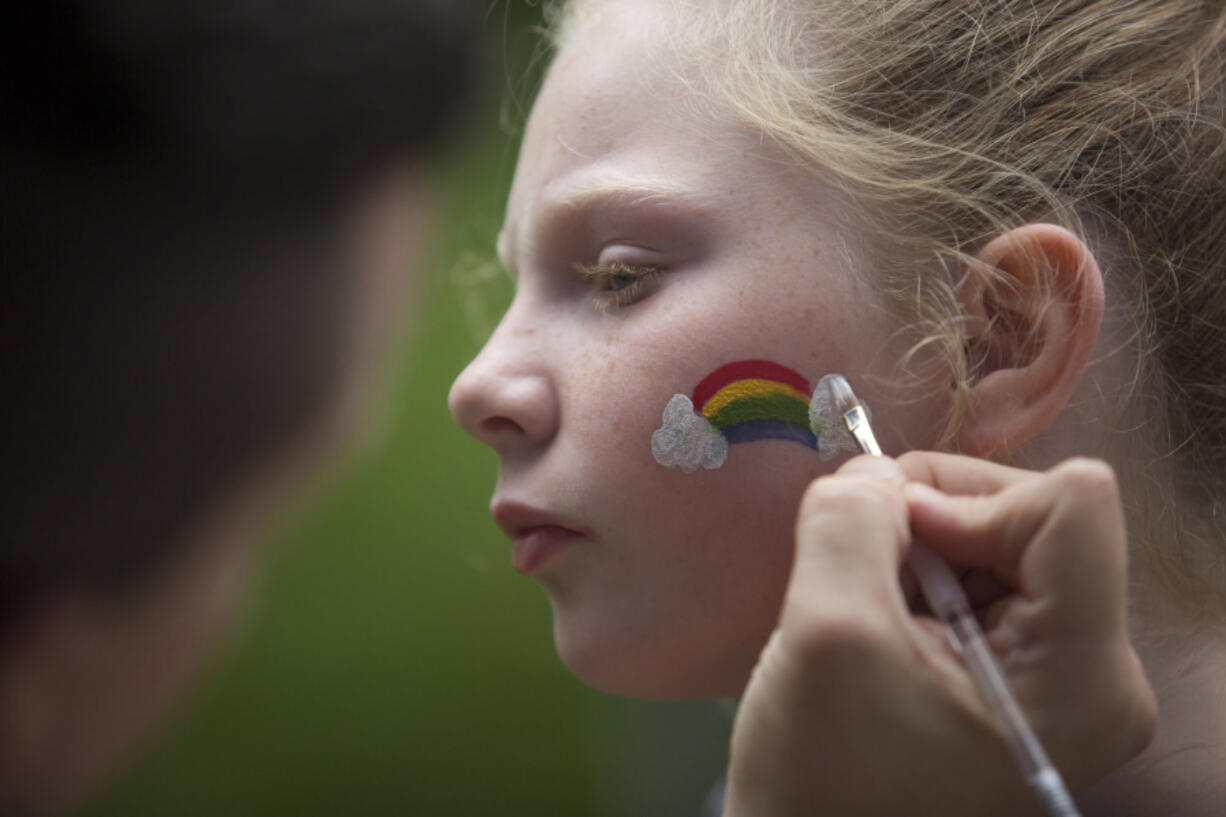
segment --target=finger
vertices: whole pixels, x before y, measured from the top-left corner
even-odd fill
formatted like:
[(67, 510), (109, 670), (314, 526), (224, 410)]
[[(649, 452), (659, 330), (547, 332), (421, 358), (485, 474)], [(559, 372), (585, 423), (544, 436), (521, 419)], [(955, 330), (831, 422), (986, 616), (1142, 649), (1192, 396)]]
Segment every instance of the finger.
[(902, 491), (907, 479), (894, 461), (883, 457), (859, 457), (844, 465), (836, 474), (815, 480), (805, 492), (798, 515), (796, 533), (796, 556), (784, 614), (792, 604), (799, 605), (798, 613), (808, 616), (898, 622), (900, 612), (905, 612), (898, 581), (898, 572), (909, 537), (907, 508)]
[(1013, 485), (1034, 478), (1036, 472), (1011, 467), (988, 461), (965, 456), (925, 451), (912, 451), (900, 456), (897, 461), (910, 480), (928, 485), (946, 494), (961, 495), (978, 495), (995, 493)]
[(911, 482), (903, 488), (908, 506), (910, 533), (952, 564), (961, 568), (988, 569), (1005, 578), (1016, 587), (1016, 570), (1022, 549), (1043, 520), (1041, 516), (1018, 514), (1021, 508), (1046, 507), (1030, 492), (1016, 489), (981, 496), (949, 495), (921, 482)]
[(999, 493), (988, 496), (948, 496), (916, 482), (906, 487), (912, 534), (928, 543), (934, 551), (957, 564), (990, 568), (1029, 598), (1041, 601), (1052, 618), (1100, 632), (1105, 628), (1122, 627), (1127, 564), (1123, 517), (1113, 473), (1105, 464), (1088, 460), (1072, 460), (1032, 479), (1017, 482)]

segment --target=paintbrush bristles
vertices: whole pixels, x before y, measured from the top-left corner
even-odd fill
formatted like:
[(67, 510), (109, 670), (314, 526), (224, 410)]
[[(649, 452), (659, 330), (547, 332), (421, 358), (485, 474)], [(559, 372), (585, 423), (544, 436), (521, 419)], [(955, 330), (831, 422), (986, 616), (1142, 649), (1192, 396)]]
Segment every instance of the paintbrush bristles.
[(842, 374), (832, 373), (822, 377), (814, 387), (810, 405), (810, 422), (816, 433), (821, 429), (826, 436), (818, 438), (829, 440), (830, 456), (837, 450), (852, 452), (858, 450), (870, 453), (879, 453), (869, 425), (868, 408), (856, 398), (846, 378)]
[(879, 456), (882, 452), (869, 424), (866, 410), (855, 395), (845, 377), (840, 374), (831, 374), (823, 379), (829, 392), (835, 411), (841, 416), (848, 430), (864, 453)]
[(860, 404), (845, 377), (840, 374), (831, 374), (827, 380), (835, 411), (840, 415), (845, 415), (851, 410), (860, 408)]

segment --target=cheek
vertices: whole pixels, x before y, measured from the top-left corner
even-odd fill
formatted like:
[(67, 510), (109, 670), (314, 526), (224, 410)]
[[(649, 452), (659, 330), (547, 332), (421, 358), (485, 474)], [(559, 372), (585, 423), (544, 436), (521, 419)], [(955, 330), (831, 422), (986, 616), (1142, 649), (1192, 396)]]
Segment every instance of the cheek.
[(820, 461), (805, 448), (778, 441), (769, 441), (732, 448), (722, 468), (690, 474), (653, 464), (654, 472), (642, 481), (643, 509), (639, 518), (660, 534), (662, 542), (683, 562), (726, 591), (753, 585), (757, 575), (774, 576), (782, 566), (790, 565), (795, 514), (804, 489), (820, 469)]
[[(563, 429), (565, 460), (578, 466), (576, 488), (601, 518), (592, 522), (611, 534), (596, 570), (589, 571), (559, 610), (559, 648), (572, 670), (591, 684), (622, 694), (737, 695), (776, 621), (791, 566), (795, 512), (807, 483), (836, 466), (800, 443), (772, 440), (731, 445), (722, 467), (688, 473), (658, 464), (651, 453), (651, 436), (661, 424), (663, 408), (674, 394), (689, 394), (705, 375), (728, 362), (757, 356), (792, 363), (805, 342), (785, 338), (787, 330), (763, 321), (718, 330), (692, 317), (694, 310), (674, 310), (664, 303), (636, 328), (630, 323), (604, 336), (590, 337), (570, 362)], [(653, 678), (663, 686), (639, 688)], [(808, 354), (791, 365), (804, 368)], [(606, 678), (612, 664), (620, 673)]]
[(661, 687), (628, 688), (627, 694), (657, 694), (707, 697), (739, 695), (778, 617), (792, 562), (794, 513), (812, 470), (803, 455), (783, 450), (786, 444), (767, 442), (757, 451), (733, 451), (723, 469), (689, 474), (655, 465), (640, 470), (627, 506), (635, 508), (618, 538), (617, 566), (604, 578), (620, 612), (609, 624), (634, 637), (627, 640), (628, 663), (640, 669), (635, 682), (656, 681)]
[(651, 434), (660, 424), (664, 400), (644, 407), (626, 396), (616, 401), (622, 411), (602, 422), (601, 440), (586, 452), (588, 474), (598, 481), (602, 513), (610, 513), (619, 549), (617, 564), (604, 578), (615, 596), (631, 598), (693, 651), (699, 664), (707, 659), (717, 666), (703, 676), (735, 677), (749, 669), (775, 623), (792, 559), (792, 532), (799, 500), (811, 480), (829, 469), (813, 451), (798, 444), (775, 440), (731, 446), (724, 464), (717, 469), (686, 472), (662, 466), (651, 457)]
[[(730, 445), (723, 466), (688, 473), (661, 465), (652, 455), (651, 436), (661, 425), (664, 408), (675, 394), (689, 395), (702, 378), (724, 364), (745, 358), (760, 357), (791, 361), (796, 349), (771, 354), (783, 345), (770, 326), (753, 331), (713, 332), (693, 321), (656, 321), (650, 331), (621, 330), (595, 345), (576, 370), (585, 372), (586, 387), (570, 395), (567, 436), (584, 450), (575, 454), (588, 463), (589, 477), (597, 476), (613, 496), (634, 494), (622, 510), (648, 521), (672, 552), (692, 554), (701, 561), (709, 545), (736, 538), (739, 552), (726, 551), (722, 558), (750, 559), (758, 541), (786, 541), (785, 556), (790, 557), (790, 542), (796, 508), (805, 487), (814, 477), (833, 471), (836, 463), (824, 463), (814, 451), (796, 442), (768, 440)], [(819, 365), (809, 365), (803, 375), (817, 380)]]

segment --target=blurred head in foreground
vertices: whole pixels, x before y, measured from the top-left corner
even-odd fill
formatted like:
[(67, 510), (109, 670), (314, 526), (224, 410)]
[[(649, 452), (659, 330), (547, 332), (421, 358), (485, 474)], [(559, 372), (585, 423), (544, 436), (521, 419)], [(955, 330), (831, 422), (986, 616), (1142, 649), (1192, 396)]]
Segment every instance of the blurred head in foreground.
[(0, 31), (0, 195), (5, 315), (3, 322), (4, 541), (0, 555), (0, 813), (29, 814), (61, 811), (84, 797), (150, 733), (190, 680), (232, 605), (254, 536), (273, 510), (325, 462), (347, 435), (381, 335), (393, 317), (415, 244), (421, 158), (444, 138), (468, 85), (472, 45), (460, 4), (422, 0), (349, 0), (338, 2), (80, 0), (27, 5)]

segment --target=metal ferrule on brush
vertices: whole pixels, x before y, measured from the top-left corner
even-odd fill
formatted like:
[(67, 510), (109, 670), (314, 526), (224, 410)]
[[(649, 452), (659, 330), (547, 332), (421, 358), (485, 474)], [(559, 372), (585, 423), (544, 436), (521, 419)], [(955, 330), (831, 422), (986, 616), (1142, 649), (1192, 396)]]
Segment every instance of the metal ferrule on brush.
[(849, 431), (854, 437), (864, 452), (879, 457), (882, 453), (865, 415), (863, 407), (858, 403), (844, 413), (844, 421)]

